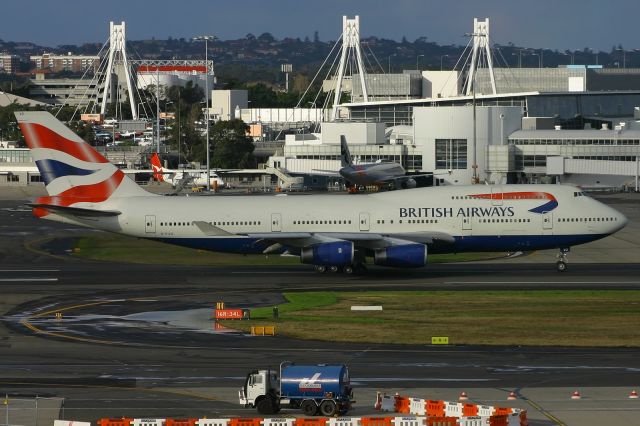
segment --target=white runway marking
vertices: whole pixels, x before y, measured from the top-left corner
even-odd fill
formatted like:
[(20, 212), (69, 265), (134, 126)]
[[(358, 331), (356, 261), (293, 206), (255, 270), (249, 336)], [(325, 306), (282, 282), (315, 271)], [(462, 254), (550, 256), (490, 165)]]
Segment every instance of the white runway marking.
[(10, 278), (6, 279), (4, 278), (0, 278), (0, 282), (57, 282), (59, 278)]
[(5, 272), (28, 272), (32, 273), (45, 272), (60, 272), (60, 270), (54, 269), (40, 269), (42, 270), (36, 269), (0, 269), (0, 273)]

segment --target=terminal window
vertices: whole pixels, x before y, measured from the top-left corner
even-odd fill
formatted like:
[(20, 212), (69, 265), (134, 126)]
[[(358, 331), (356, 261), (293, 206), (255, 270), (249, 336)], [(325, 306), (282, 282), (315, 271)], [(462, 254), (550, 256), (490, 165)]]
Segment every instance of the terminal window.
[(467, 139), (435, 139), (436, 169), (467, 169)]

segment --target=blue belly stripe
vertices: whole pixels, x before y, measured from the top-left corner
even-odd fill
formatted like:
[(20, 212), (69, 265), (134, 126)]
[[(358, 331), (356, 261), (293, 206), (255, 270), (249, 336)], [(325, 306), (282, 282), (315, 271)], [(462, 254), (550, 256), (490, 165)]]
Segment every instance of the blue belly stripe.
[[(497, 236), (455, 236), (455, 243), (445, 243), (439, 242), (429, 246), (429, 253), (452, 253), (494, 251), (528, 251), (569, 247), (594, 241), (608, 236), (608, 234), (579, 234), (575, 235), (519, 235)], [(218, 237), (214, 238), (153, 238), (167, 243), (204, 250), (242, 254), (260, 254), (273, 243), (262, 239), (244, 238), (231, 238)]]

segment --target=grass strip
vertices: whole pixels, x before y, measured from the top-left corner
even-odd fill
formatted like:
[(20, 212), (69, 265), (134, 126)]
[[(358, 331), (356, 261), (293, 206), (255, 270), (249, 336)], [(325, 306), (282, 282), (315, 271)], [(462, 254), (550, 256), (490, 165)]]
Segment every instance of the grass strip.
[[(407, 344), (430, 344), (432, 336), (448, 336), (450, 344), (499, 345), (640, 347), (640, 290), (592, 290), (558, 291), (541, 290), (537, 291), (451, 291), (395, 292), (285, 293), (288, 303), (279, 306), (279, 320), (272, 319), (272, 307), (253, 309), (250, 321), (224, 321), (225, 326), (246, 330), (255, 325), (276, 325), (278, 334), (295, 338), (347, 342)], [(363, 312), (349, 310), (352, 305), (383, 305), (383, 311)]]

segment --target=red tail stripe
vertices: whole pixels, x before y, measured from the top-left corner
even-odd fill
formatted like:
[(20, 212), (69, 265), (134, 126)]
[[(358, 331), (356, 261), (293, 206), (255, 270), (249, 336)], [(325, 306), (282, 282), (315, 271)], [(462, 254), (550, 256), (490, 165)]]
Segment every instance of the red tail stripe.
[[(48, 204), (60, 206), (68, 206), (80, 202), (91, 202), (96, 203), (104, 201), (110, 197), (120, 184), (125, 175), (121, 170), (117, 170), (113, 175), (104, 181), (94, 184), (77, 186), (69, 189), (57, 195), (53, 196), (41, 197), (37, 199), (37, 204)], [(33, 213), (37, 215), (39, 209), (35, 208)]]
[(88, 144), (75, 142), (67, 139), (59, 134), (44, 126), (36, 123), (20, 123), (20, 127), (25, 137), (26, 142), (30, 149), (43, 148), (52, 149), (62, 151), (82, 161), (98, 163), (107, 163), (108, 161)]

